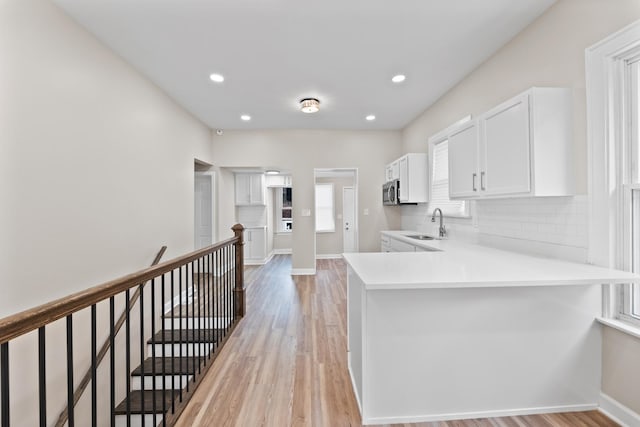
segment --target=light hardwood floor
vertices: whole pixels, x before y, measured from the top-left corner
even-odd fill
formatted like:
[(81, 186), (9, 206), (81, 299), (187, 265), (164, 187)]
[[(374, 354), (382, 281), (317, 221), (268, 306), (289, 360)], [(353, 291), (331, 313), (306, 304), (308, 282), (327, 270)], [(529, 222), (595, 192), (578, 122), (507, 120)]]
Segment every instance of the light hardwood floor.
[[(178, 422), (177, 427), (244, 426), (315, 426), (320, 427), (361, 426), (360, 417), (347, 370), (346, 349), (346, 266), (343, 260), (318, 260), (316, 276), (290, 276), (290, 257), (279, 255), (263, 267), (247, 267), (245, 275), (247, 290), (247, 314), (224, 347)], [(618, 426), (597, 411), (586, 412), (413, 424), (409, 426), (434, 427), (579, 427)]]

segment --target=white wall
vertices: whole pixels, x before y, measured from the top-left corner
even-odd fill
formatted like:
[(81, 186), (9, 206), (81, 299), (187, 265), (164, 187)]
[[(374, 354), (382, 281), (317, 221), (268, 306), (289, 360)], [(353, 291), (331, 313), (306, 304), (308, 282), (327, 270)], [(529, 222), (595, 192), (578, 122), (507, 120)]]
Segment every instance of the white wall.
[[(161, 246), (168, 245), (165, 260), (193, 250), (194, 188), (194, 158), (212, 163), (210, 130), (176, 104), (157, 88), (47, 0), (0, 0), (0, 186), (0, 317), (72, 293), (148, 266)], [(26, 345), (12, 346), (12, 404), (23, 409), (14, 413), (11, 426), (36, 425), (37, 409), (23, 403), (34, 395), (36, 365), (32, 363), (35, 349)], [(64, 373), (59, 371), (63, 358), (52, 361), (49, 403), (51, 413), (56, 415), (64, 398)], [(88, 333), (85, 317), (80, 316), (76, 322), (77, 350), (87, 351)], [(50, 357), (56, 356), (55, 346), (65, 340), (53, 328), (49, 334)]]
[[(354, 131), (286, 130), (282, 131), (226, 131), (223, 136), (213, 135), (213, 151), (216, 164), (223, 167), (278, 167), (292, 172), (293, 203), (292, 262), (294, 271), (309, 271), (315, 269), (314, 216), (301, 216), (302, 209), (310, 209), (313, 213), (314, 201), (314, 168), (357, 168), (359, 187), (359, 224), (360, 230), (359, 243), (361, 251), (379, 251), (379, 230), (396, 229), (400, 226), (400, 213), (397, 208), (383, 209), (380, 189), (384, 181), (384, 165), (400, 155), (400, 133), (391, 131)], [(228, 212), (221, 212), (219, 226), (222, 239), (232, 217)], [(233, 182), (228, 180), (220, 184), (233, 189)], [(220, 201), (220, 210), (230, 209)], [(369, 215), (363, 215), (363, 209), (369, 209)]]
[[(585, 86), (585, 49), (617, 30), (640, 18), (640, 3), (636, 0), (559, 0), (556, 4), (405, 128), (403, 132), (403, 152), (426, 151), (427, 138), (468, 114), (477, 115), (532, 86), (559, 86), (572, 88), (573, 93), (573, 131), (577, 190), (584, 195), (587, 190), (586, 95)], [(509, 247), (582, 261), (586, 261), (586, 200), (584, 196), (568, 198), (516, 199), (501, 201), (478, 201), (475, 221), (456, 220), (453, 226), (455, 230), (470, 238)], [(613, 333), (605, 329), (604, 352), (614, 363), (604, 363), (603, 368), (603, 391), (640, 413), (640, 403), (631, 388), (617, 384), (623, 371), (627, 382), (640, 383), (640, 370), (637, 363), (630, 363), (630, 359), (637, 360), (640, 356), (635, 338), (626, 335), (613, 337)], [(415, 227), (421, 212), (413, 208), (403, 208), (402, 227)], [(633, 352), (633, 358), (615, 357), (622, 348)]]

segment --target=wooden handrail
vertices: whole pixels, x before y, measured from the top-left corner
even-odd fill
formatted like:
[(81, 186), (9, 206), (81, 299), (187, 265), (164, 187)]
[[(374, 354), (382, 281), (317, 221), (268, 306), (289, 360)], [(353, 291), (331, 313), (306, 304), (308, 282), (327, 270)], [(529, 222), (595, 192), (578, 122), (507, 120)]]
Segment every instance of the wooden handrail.
[[(73, 397), (73, 405), (75, 406), (90, 383), (92, 378), (92, 368), (90, 366), (85, 373), (76, 390)], [(107, 338), (97, 354), (96, 361), (96, 366), (99, 366), (106, 355), (110, 348), (110, 339)], [(63, 427), (68, 419), (68, 406), (65, 406), (61, 412), (55, 425), (55, 427)], [(116, 336), (124, 324), (126, 319), (127, 310), (126, 307), (116, 322), (114, 329), (114, 333)], [(137, 300), (141, 292), (141, 288), (145, 285), (142, 282), (130, 298), (129, 311), (130, 312)], [(152, 267), (157, 265), (167, 249), (167, 246), (162, 246), (151, 265)]]
[(242, 238), (236, 232), (236, 236), (166, 262), (139, 271), (85, 290), (4, 318), (0, 320), (0, 344), (4, 343), (79, 311), (141, 284), (210, 253), (229, 245), (242, 242)]

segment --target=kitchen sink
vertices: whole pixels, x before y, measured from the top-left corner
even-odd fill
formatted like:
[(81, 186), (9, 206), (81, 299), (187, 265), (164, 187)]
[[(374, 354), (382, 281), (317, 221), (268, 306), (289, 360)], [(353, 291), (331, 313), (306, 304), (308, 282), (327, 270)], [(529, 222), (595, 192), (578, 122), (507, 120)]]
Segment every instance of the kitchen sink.
[(429, 235), (407, 235), (406, 237), (418, 240), (438, 240), (434, 237)]

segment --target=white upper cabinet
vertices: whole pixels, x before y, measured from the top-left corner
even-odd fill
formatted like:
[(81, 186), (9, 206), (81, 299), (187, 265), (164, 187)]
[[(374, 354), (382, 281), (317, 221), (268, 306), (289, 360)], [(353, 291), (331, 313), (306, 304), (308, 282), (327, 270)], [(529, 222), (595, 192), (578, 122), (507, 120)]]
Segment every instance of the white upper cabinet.
[(400, 178), (399, 164), (399, 160), (397, 160), (387, 165), (385, 169), (385, 177), (387, 182), (390, 181), (395, 180)]
[(533, 88), (482, 114), (479, 118), (452, 131), (449, 135), (449, 190), (451, 199), (549, 196), (565, 196), (574, 194), (574, 179), (572, 149), (571, 93), (569, 89), (557, 88)]
[(264, 174), (246, 173), (235, 173), (235, 195), (236, 205), (265, 205), (265, 179)]
[(449, 194), (450, 198), (459, 198), (476, 197), (479, 190), (478, 157), (478, 128), (477, 121), (471, 121), (455, 131), (448, 136), (449, 180)]
[(292, 187), (292, 180), (290, 175), (266, 175), (265, 179), (266, 187)]
[(425, 203), (429, 201), (429, 184), (428, 169), (428, 157), (426, 153), (409, 153), (398, 159), (399, 179), (399, 199), (401, 203)]
[(480, 177), (480, 190), (484, 196), (510, 194), (527, 193), (531, 192), (530, 169), (530, 145), (529, 94), (523, 94), (495, 108), (483, 115), (480, 119), (481, 138)]

